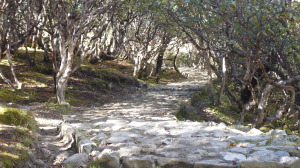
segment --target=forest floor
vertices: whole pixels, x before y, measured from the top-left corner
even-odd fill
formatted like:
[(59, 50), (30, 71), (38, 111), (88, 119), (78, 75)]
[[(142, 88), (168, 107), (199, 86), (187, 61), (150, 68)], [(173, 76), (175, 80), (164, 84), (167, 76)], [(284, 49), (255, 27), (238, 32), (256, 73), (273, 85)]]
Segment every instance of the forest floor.
[[(55, 137), (59, 132), (58, 128), (62, 120), (62, 115), (71, 114), (79, 110), (92, 107), (98, 107), (108, 103), (119, 102), (130, 98), (141, 93), (141, 85), (143, 82), (138, 81), (132, 77), (132, 63), (127, 60), (119, 60), (105, 61), (94, 64), (84, 63), (81, 67), (71, 78), (69, 82), (69, 86), (66, 97), (71, 106), (70, 108), (61, 107), (55, 104), (55, 95), (53, 91), (53, 87), (52, 66), (50, 62), (43, 62), (43, 51), (37, 50), (35, 56), (32, 50), (29, 51), (31, 58), (35, 58), (35, 65), (29, 67), (25, 51), (20, 49), (13, 57), (15, 71), (19, 80), (26, 85), (24, 89), (14, 91), (3, 81), (0, 85), (0, 117), (3, 117), (3, 113), (8, 109), (20, 109), (20, 113), (24, 112), (33, 114), (38, 123), (39, 128), (37, 132), (26, 128), (26, 126), (14, 123), (10, 121), (12, 123), (4, 123), (0, 120), (0, 167), (10, 167), (13, 165), (17, 165), (24, 160), (32, 160), (38, 164), (47, 162), (33, 156), (37, 154), (41, 155), (41, 151), (31, 155), (18, 156), (18, 153), (23, 153), (27, 151), (37, 152), (32, 147), (36, 147), (40, 148), (46, 144), (33, 143), (37, 140), (48, 136), (54, 138), (54, 141), (50, 143), (55, 143)], [(165, 83), (183, 79), (184, 77), (177, 74), (173, 70), (168, 70), (163, 73), (163, 77), (161, 83)], [(2, 60), (0, 63), (1, 69), (8, 79), (13, 80), (7, 60)], [(50, 144), (50, 150), (59, 152), (59, 149)], [(25, 136), (22, 134), (30, 132), (35, 135)], [(149, 79), (148, 83), (153, 83), (154, 79)], [(16, 116), (10, 116), (14, 120), (20, 120), (13, 118)], [(21, 120), (23, 119), (21, 114)]]
[[(247, 156), (254, 156), (256, 151), (274, 156), (271, 161), (278, 163), (278, 159), (284, 155), (289, 156), (290, 161), (283, 161), (286, 165), (291, 164), (295, 161), (294, 157), (299, 157), (299, 138), (281, 135), (284, 141), (256, 130), (248, 133), (249, 129), (243, 127), (241, 131), (225, 126), (232, 123), (236, 116), (228, 113), (220, 115), (212, 110), (203, 110), (203, 104), (198, 104), (197, 114), (196, 118), (203, 122), (199, 123), (190, 121), (180, 122), (176, 120), (175, 113), (180, 107), (189, 108), (182, 105), (187, 103), (194, 93), (204, 87), (207, 81), (206, 73), (193, 69), (185, 69), (191, 74), (198, 74), (187, 79), (171, 70), (164, 71), (160, 85), (153, 85), (154, 78), (141, 82), (131, 77), (132, 71), (132, 64), (126, 60), (117, 60), (100, 62), (94, 65), (85, 62), (77, 72), (71, 77), (66, 97), (71, 107), (64, 107), (56, 105), (53, 91), (52, 64), (42, 62), (42, 52), (38, 51), (36, 57), (36, 66), (29, 67), (22, 50), (14, 56), (15, 67), (19, 80), (26, 84), (23, 91), (13, 91), (5, 84), (1, 84), (0, 93), (1, 105), (4, 109), (8, 107), (18, 109), (34, 115), (38, 125), (38, 131), (31, 130), (18, 126), (0, 125), (0, 167), (9, 167), (4, 164), (15, 166), (22, 162), (21, 167), (60, 167), (63, 163), (66, 168), (71, 164), (88, 165), (92, 158), (102, 160), (103, 156), (114, 159), (113, 163), (129, 167), (128, 164), (141, 164), (150, 167), (156, 165), (192, 167), (196, 165), (200, 166), (204, 164), (212, 165), (212, 163), (222, 166), (237, 166), (237, 159), (243, 159)], [(3, 60), (0, 65), (5, 75), (12, 80), (7, 63)], [(88, 158), (83, 161), (77, 158), (80, 163), (67, 163), (78, 152), (82, 152), (79, 158)], [(99, 163), (92, 163), (89, 167), (101, 167)], [(255, 143), (253, 137), (264, 143)], [(276, 146), (271, 148), (266, 151), (266, 146)], [(151, 83), (147, 88), (143, 82)], [(109, 150), (111, 155), (102, 152)], [(10, 164), (2, 161), (11, 160)], [(195, 151), (198, 145), (202, 146)], [(168, 161), (164, 158), (173, 158)], [(195, 164), (197, 160), (202, 162)], [(286, 148), (277, 147), (281, 145)], [(105, 167), (115, 167), (110, 165)], [(196, 109), (187, 109), (191, 111)], [(18, 153), (22, 153), (21, 157)]]

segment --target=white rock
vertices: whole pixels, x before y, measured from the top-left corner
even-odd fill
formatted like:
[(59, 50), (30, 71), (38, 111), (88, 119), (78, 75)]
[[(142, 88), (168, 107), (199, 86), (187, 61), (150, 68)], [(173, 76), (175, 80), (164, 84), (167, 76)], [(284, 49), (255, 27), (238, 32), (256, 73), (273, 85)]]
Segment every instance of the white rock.
[(252, 128), (251, 130), (247, 132), (247, 134), (254, 135), (260, 135), (265, 134), (263, 132), (255, 128)]
[(95, 151), (95, 150), (91, 152), (90, 155), (90, 156), (94, 157), (100, 154), (100, 152), (99, 151)]
[(85, 153), (79, 153), (75, 154), (71, 156), (62, 162), (62, 166), (66, 168), (70, 168), (79, 167), (87, 162), (88, 162), (89, 158), (88, 160), (88, 155)]
[(223, 122), (219, 123), (217, 126), (218, 128), (222, 128), (225, 129), (227, 127), (225, 123)]
[(287, 133), (283, 130), (273, 129), (275, 130), (271, 130), (267, 133), (274, 137), (283, 139), (287, 137)]
[(284, 156), (280, 158), (280, 163), (287, 165), (289, 165), (298, 160), (300, 159), (297, 157)]
[(239, 161), (247, 159), (245, 158), (247, 157), (243, 154), (238, 153), (226, 152), (221, 152), (221, 156), (222, 155), (224, 160), (230, 161), (234, 161), (239, 160)]
[(237, 147), (233, 147), (229, 149), (230, 152), (239, 153), (246, 155), (250, 153), (250, 148), (245, 148)]
[(96, 145), (93, 141), (86, 139), (82, 140), (80, 140), (78, 144), (78, 149), (79, 153), (85, 153), (90, 154), (94, 147), (96, 147)]
[(256, 146), (255, 144), (249, 143), (245, 142), (247, 143), (239, 143), (235, 146), (242, 148), (252, 148)]
[(121, 157), (123, 156), (127, 156), (138, 155), (140, 154), (141, 148), (139, 147), (133, 146), (131, 147), (127, 147), (121, 148), (118, 152)]

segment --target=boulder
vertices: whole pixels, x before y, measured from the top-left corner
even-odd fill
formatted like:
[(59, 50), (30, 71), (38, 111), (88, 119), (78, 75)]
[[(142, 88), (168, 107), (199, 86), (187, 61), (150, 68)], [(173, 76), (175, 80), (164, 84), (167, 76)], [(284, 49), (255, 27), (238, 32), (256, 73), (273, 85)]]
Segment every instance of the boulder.
[(100, 162), (102, 166), (112, 168), (119, 168), (120, 166), (120, 161), (119, 157), (113, 154), (108, 153), (104, 152), (101, 153), (94, 158), (94, 160), (96, 160)]
[(247, 159), (245, 158), (247, 157), (243, 154), (239, 153), (225, 152), (221, 152), (221, 156), (222, 155), (224, 160), (229, 161), (239, 161)]
[(148, 159), (139, 158), (129, 157), (123, 157), (122, 160), (122, 164), (123, 168), (153, 168), (155, 167), (155, 163), (154, 160)]
[(62, 162), (62, 166), (66, 168), (75, 168), (79, 167), (84, 164), (88, 162), (89, 160), (88, 155), (85, 153), (78, 153), (76, 154), (75, 154), (71, 156)]
[(96, 148), (96, 144), (92, 141), (87, 139), (82, 139), (84, 140), (80, 140), (77, 145), (78, 145), (78, 149), (79, 153), (83, 153), (90, 154), (92, 151), (95, 146)]

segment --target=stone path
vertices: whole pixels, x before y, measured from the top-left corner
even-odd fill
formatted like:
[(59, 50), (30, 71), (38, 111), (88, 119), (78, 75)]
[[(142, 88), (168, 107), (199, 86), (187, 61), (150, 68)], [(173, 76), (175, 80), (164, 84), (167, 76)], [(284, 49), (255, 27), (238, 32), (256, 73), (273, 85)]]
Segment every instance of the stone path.
[(166, 167), (182, 168), (227, 167), (244, 167), (248, 168), (261, 167), (276, 167), (281, 168), (285, 167), (300, 168), (300, 139), (298, 136), (288, 135), (282, 130), (273, 130), (268, 133), (264, 133), (256, 129), (248, 129), (242, 126), (227, 126), (223, 123), (205, 122), (185, 122), (177, 121), (173, 114), (176, 110), (180, 101), (187, 101), (190, 96), (200, 87), (204, 86), (206, 80), (200, 81), (194, 79), (203, 79), (202, 73), (198, 72), (188, 81), (161, 86), (150, 87), (147, 91), (137, 97), (118, 103), (107, 104), (103, 106), (90, 109), (81, 110), (74, 115), (68, 115), (64, 116), (64, 121), (61, 126), (61, 136), (63, 139), (63, 143), (66, 148), (75, 143), (78, 153), (69, 157), (62, 162), (63, 167), (73, 167), (86, 166), (90, 160), (98, 160), (103, 167), (112, 168), (143, 168)]

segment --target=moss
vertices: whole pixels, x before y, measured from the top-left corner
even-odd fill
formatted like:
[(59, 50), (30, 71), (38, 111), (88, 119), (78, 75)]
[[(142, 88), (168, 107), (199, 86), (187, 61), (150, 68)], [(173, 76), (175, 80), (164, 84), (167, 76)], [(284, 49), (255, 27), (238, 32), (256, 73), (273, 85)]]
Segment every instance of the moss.
[(184, 104), (180, 104), (179, 108), (175, 114), (176, 118), (180, 121), (188, 120), (195, 121), (204, 121), (199, 115), (197, 109), (192, 106), (182, 103)]
[(21, 160), (19, 155), (6, 152), (7, 151), (1, 151), (0, 149), (0, 159), (2, 163), (2, 167), (5, 168), (15, 167), (16, 163), (20, 162), (20, 160)]
[(53, 75), (53, 68), (51, 63), (47, 63), (41, 62), (43, 63), (39, 63), (38, 65), (31, 67), (32, 72), (33, 71), (47, 75)]
[(102, 163), (98, 160), (94, 160), (96, 161), (92, 161), (92, 162), (88, 164), (87, 168), (109, 168), (109, 166), (105, 165), (107, 164)]
[[(189, 120), (196, 121), (204, 121), (202, 120), (208, 121), (223, 122), (228, 124), (232, 124), (233, 123), (238, 119), (239, 115), (238, 113), (232, 110), (233, 107), (236, 108), (236, 105), (229, 102), (226, 96), (222, 95), (221, 98), (222, 103), (217, 105), (213, 102), (212, 103), (210, 97), (209, 99), (210, 94), (208, 90), (208, 87), (203, 87), (201, 88), (200, 88), (198, 93), (194, 94), (193, 95), (189, 101), (190, 108), (189, 112), (185, 112), (184, 114), (185, 114), (184, 118)], [(216, 92), (220, 85), (216, 80), (213, 82), (214, 86)], [(178, 111), (182, 114), (183, 109), (181, 106)], [(195, 107), (196, 110), (191, 110), (192, 108), (191, 107)], [(184, 116), (178, 114), (179, 118)], [(182, 118), (179, 120), (183, 120)]]
[(54, 103), (47, 103), (46, 106), (47, 109), (51, 110), (63, 115), (68, 115), (73, 113), (74, 111), (74, 110), (71, 106), (65, 105), (61, 105)]
[(38, 126), (37, 125), (36, 119), (35, 121), (33, 114), (28, 112), (23, 112), (17, 109), (12, 108), (0, 107), (0, 123), (7, 124), (7, 125), (22, 126), (28, 128), (32, 130), (37, 130)]

